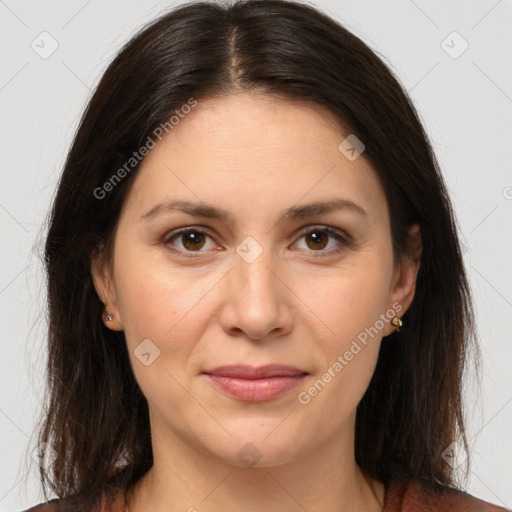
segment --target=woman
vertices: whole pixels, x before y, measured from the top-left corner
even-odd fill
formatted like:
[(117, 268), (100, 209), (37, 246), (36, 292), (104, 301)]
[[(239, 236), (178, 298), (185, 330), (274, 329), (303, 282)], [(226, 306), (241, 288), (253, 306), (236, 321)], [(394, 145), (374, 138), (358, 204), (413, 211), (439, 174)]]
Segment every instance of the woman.
[(215, 3), (190, 3), (165, 14), (133, 38), (109, 66), (89, 103), (68, 156), (53, 207), (45, 254), (50, 317), (47, 415), (40, 433), (42, 486), (58, 496), (30, 510), (173, 511), (376, 511), (505, 510), (469, 495), (456, 485), (456, 471), (464, 460), (452, 454), (468, 449), (463, 419), (461, 370), (475, 340), (472, 307), (451, 205), (432, 149), (410, 100), (388, 68), (361, 40), (311, 6), (276, 0), (252, 0), (225, 6)]

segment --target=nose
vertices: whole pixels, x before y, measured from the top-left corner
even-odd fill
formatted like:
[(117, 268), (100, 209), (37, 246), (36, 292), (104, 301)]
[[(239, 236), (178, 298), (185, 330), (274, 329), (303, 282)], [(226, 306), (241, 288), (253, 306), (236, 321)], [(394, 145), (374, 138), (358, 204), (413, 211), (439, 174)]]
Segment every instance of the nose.
[(220, 323), (225, 332), (233, 336), (245, 336), (253, 340), (279, 337), (287, 334), (292, 331), (294, 319), (292, 309), (293, 294), (283, 281), (284, 275), (280, 275), (277, 265), (272, 260), (271, 250), (265, 250), (256, 260), (249, 263), (237, 255), (234, 259), (234, 268), (226, 275), (224, 301), (220, 313)]

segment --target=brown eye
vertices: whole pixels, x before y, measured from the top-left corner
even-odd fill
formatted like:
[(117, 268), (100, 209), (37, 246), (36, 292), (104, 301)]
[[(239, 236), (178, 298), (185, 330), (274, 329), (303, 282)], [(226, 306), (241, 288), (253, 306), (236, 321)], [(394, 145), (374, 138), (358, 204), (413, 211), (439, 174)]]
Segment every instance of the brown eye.
[(193, 232), (189, 232), (181, 235), (181, 240), (184, 247), (188, 250), (196, 250), (201, 249), (204, 244), (204, 240), (205, 236), (203, 233)]
[(350, 240), (349, 235), (327, 227), (314, 227), (302, 232), (300, 238), (305, 240), (305, 249), (312, 253), (319, 253), (313, 256), (329, 256), (340, 252), (349, 246)]
[(311, 245), (307, 242), (308, 247), (313, 250), (320, 249), (324, 249), (328, 242), (329, 236), (323, 231), (312, 231), (303, 236), (307, 237), (305, 239), (311, 241)]
[[(184, 253), (205, 252), (204, 248), (207, 243), (207, 239), (211, 238), (207, 232), (197, 228), (187, 228), (173, 233), (164, 241), (165, 245), (170, 245), (172, 248)], [(216, 245), (211, 242), (212, 246)]]

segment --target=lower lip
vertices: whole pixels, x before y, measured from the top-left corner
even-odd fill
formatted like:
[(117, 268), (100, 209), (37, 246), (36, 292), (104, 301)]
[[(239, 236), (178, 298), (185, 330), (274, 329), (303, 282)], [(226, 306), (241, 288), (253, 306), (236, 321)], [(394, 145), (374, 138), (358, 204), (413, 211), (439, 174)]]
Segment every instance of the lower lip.
[(303, 380), (306, 375), (288, 376), (280, 376), (257, 379), (252, 380), (246, 379), (207, 374), (213, 384), (231, 396), (244, 401), (257, 402), (270, 400), (278, 397), (282, 395), (299, 384)]

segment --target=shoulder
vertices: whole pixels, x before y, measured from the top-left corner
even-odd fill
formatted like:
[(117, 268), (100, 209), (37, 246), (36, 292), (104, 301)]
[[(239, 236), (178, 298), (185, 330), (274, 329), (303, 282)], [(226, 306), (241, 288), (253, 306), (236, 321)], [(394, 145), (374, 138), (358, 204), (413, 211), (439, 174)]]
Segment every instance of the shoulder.
[(43, 503), (41, 503), (28, 509), (22, 512), (51, 512), (55, 511), (59, 500), (57, 499), (53, 499), (53, 500)]
[(506, 512), (510, 512), (510, 510), (494, 504), (484, 501), (461, 490), (444, 486), (421, 479), (415, 479), (408, 482), (393, 481), (387, 488), (384, 512)]
[[(115, 492), (103, 492), (99, 497), (90, 497), (74, 501), (72, 505), (68, 504), (67, 510), (79, 510), (83, 512), (125, 512), (126, 504), (123, 491), (119, 489)], [(61, 510), (59, 507), (62, 501), (57, 498), (37, 505), (22, 512), (57, 512)]]

